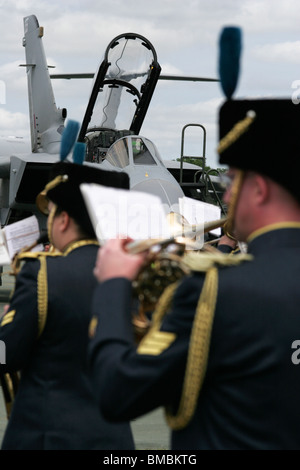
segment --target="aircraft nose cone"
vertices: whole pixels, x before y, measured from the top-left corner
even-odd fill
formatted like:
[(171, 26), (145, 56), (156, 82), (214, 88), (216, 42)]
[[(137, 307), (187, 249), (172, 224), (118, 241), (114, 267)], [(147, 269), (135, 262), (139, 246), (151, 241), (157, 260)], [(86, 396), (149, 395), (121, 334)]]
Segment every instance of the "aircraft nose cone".
[(178, 184), (174, 184), (170, 181), (158, 180), (160, 179), (155, 180), (147, 180), (137, 184), (130, 189), (137, 191), (139, 191), (148, 193), (153, 194), (159, 197), (164, 205), (166, 205), (171, 209), (173, 205), (178, 205), (180, 198), (184, 196), (183, 192)]

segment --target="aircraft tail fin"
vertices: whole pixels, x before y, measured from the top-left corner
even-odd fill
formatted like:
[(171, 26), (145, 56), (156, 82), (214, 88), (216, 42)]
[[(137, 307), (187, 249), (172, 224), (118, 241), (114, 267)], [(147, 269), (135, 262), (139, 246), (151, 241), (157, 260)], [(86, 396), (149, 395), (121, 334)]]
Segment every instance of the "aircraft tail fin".
[(64, 128), (64, 123), (67, 113), (65, 108), (59, 109), (56, 105), (42, 40), (43, 34), (43, 28), (39, 26), (38, 20), (35, 15), (31, 15), (24, 18), (24, 34), (23, 45), (25, 49), (28, 88), (29, 106), (32, 152), (59, 153), (61, 139)]

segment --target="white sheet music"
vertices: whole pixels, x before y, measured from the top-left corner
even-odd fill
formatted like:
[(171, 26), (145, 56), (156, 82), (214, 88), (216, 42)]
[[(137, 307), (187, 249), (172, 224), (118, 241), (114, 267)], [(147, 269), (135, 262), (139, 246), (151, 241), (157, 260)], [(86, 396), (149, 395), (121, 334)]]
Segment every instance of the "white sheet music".
[[(40, 232), (37, 218), (34, 215), (32, 216), (14, 223), (10, 224), (6, 226), (1, 230), (0, 243), (0, 265), (10, 264), (10, 263), (16, 253), (25, 248), (33, 244), (40, 237)], [(34, 251), (39, 251), (43, 250), (43, 245), (37, 245), (34, 249)]]
[(0, 230), (0, 264), (1, 266), (8, 265), (11, 263), (11, 259), (9, 255), (3, 230)]
[(159, 197), (147, 193), (123, 189), (106, 187), (95, 184), (89, 184), (83, 183), (80, 186), (95, 232), (100, 243), (112, 238), (129, 236), (135, 240), (143, 240), (151, 238), (162, 238), (170, 236), (170, 229), (167, 222), (165, 209)]
[[(191, 224), (198, 224), (205, 223), (221, 219), (221, 211), (220, 207), (212, 204), (197, 200), (185, 196), (179, 199), (179, 210), (182, 216)], [(221, 228), (218, 228), (209, 232), (217, 236), (221, 236)]]

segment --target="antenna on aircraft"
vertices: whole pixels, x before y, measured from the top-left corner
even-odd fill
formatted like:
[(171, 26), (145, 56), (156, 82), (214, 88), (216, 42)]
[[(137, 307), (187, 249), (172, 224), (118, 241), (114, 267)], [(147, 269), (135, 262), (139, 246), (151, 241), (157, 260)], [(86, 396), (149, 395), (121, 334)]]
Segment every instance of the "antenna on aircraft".
[(231, 99), (232, 96), (236, 88), (239, 76), (240, 66), (240, 59), (242, 44), (242, 35), (240, 27), (224, 27), (221, 33), (219, 44), (220, 48), (219, 63), (219, 73), (222, 89), (227, 99)]

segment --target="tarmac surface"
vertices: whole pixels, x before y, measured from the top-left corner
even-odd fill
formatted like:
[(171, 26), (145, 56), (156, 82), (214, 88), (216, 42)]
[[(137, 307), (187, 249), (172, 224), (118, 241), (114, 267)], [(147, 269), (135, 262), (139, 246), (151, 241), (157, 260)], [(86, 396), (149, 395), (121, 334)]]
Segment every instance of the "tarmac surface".
[[(137, 450), (170, 450), (170, 445), (169, 443), (170, 435), (169, 429), (165, 421), (163, 413), (163, 409), (158, 409), (131, 422), (135, 443), (135, 445)], [(0, 288), (0, 314), (2, 313), (4, 305), (7, 303), (10, 293), (14, 286), (14, 277), (9, 274), (9, 268), (5, 267), (2, 276), (2, 285)], [(0, 447), (3, 438), (7, 423), (7, 419), (5, 405), (1, 387), (0, 385)]]

